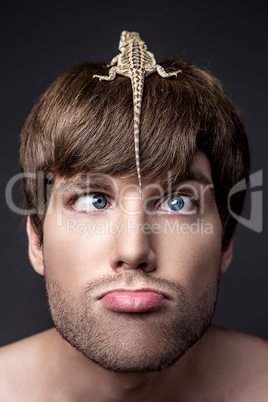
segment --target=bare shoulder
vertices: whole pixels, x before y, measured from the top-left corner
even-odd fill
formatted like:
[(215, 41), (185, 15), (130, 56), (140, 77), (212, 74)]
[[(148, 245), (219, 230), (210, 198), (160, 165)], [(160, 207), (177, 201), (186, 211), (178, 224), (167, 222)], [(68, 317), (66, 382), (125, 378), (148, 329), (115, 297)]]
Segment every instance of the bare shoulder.
[[(268, 369), (268, 343), (267, 341), (256, 336), (225, 328), (212, 326), (208, 334), (208, 340), (212, 346), (217, 348), (218, 353), (222, 354), (229, 359), (237, 361), (238, 365), (242, 361), (247, 361), (250, 359), (252, 365), (263, 366), (267, 365)], [(221, 346), (219, 351), (219, 346)]]
[(204, 340), (204, 348), (209, 357), (211, 378), (215, 378), (215, 384), (222, 387), (225, 383), (225, 388), (229, 393), (229, 399), (239, 401), (250, 401), (255, 400), (259, 402), (268, 400), (268, 342), (255, 336), (219, 327), (211, 327)]
[[(42, 362), (45, 356), (45, 352), (43, 347), (47, 342), (50, 337), (51, 330), (48, 330), (36, 335), (31, 336), (22, 340), (13, 343), (0, 348), (0, 402), (5, 401), (3, 400), (17, 401), (16, 396), (16, 392), (20, 390), (22, 395), (25, 384), (29, 384), (29, 379), (33, 379), (40, 370), (37, 370), (42, 367)], [(10, 399), (4, 399), (8, 397)]]

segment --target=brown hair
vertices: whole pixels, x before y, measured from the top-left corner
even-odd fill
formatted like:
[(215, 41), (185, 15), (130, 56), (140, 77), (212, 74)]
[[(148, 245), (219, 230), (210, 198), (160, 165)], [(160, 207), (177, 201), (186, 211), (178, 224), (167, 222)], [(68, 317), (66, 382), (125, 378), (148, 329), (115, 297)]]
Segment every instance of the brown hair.
[[(219, 81), (209, 73), (178, 59), (173, 59), (160, 63), (169, 71), (181, 69), (183, 73), (174, 78), (164, 79), (156, 73), (146, 77), (143, 98), (140, 139), (141, 176), (149, 180), (171, 170), (176, 172), (178, 176), (183, 176), (190, 167), (194, 155), (199, 149), (206, 154), (211, 164), (217, 204), (223, 227), (223, 246), (227, 245), (237, 224), (228, 212), (227, 203), (228, 192), (235, 183), (244, 178), (248, 179), (249, 169), (249, 155), (248, 144), (242, 121), (236, 107), (224, 91)], [(99, 172), (115, 175), (136, 174), (133, 134), (133, 105), (130, 78), (119, 76), (109, 83), (93, 78), (93, 74), (106, 75), (108, 68), (100, 64), (86, 63), (74, 67), (54, 81), (32, 110), (24, 126), (21, 137), (21, 164), (24, 172), (42, 172), (45, 176), (52, 172), (54, 176), (70, 177), (79, 173)], [(38, 192), (36, 180), (24, 178), (23, 185), (27, 209), (36, 209), (38, 202)], [(31, 219), (35, 232), (42, 236), (44, 214), (36, 212), (31, 214)], [(245, 193), (233, 197), (233, 209), (238, 215), (242, 211)]]

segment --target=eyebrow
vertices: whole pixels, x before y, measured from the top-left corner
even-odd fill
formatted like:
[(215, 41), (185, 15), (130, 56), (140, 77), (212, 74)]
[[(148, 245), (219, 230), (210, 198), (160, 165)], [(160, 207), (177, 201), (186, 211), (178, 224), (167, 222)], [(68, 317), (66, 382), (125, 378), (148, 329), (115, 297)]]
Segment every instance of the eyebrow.
[(192, 170), (188, 173), (182, 176), (178, 177), (176, 175), (172, 174), (166, 179), (162, 181), (161, 180), (161, 185), (164, 189), (172, 187), (173, 188), (188, 182), (196, 182), (205, 186), (210, 187), (212, 191), (214, 186), (213, 182), (209, 177), (205, 175), (201, 172)]
[[(93, 174), (91, 175), (79, 175), (65, 181), (57, 186), (56, 185), (55, 194), (56, 198), (61, 197), (63, 193), (70, 191), (87, 190), (93, 189), (99, 191), (113, 192), (116, 187), (114, 183), (112, 178), (108, 178), (97, 174)], [(160, 185), (165, 192), (168, 189), (173, 189), (189, 182), (196, 182), (205, 186), (213, 193), (214, 193), (213, 183), (211, 179), (202, 173), (197, 171), (191, 171), (188, 173), (180, 177), (171, 174), (168, 178), (161, 181)]]
[(67, 180), (57, 186), (55, 190), (56, 196), (57, 198), (61, 196), (64, 192), (68, 191), (81, 190), (88, 190), (92, 188), (95, 190), (100, 190), (110, 192), (115, 188), (114, 184), (112, 183), (112, 179), (108, 179), (104, 177), (92, 174), (88, 176), (77, 176)]

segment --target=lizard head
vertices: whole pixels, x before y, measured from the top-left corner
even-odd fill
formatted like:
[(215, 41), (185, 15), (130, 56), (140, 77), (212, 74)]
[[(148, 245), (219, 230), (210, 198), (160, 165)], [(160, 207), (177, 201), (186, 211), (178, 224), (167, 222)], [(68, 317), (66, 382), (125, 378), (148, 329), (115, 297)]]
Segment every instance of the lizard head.
[(142, 40), (137, 32), (134, 32), (122, 31), (120, 36), (119, 49), (121, 50), (131, 43), (135, 42), (139, 42), (140, 43), (145, 44)]

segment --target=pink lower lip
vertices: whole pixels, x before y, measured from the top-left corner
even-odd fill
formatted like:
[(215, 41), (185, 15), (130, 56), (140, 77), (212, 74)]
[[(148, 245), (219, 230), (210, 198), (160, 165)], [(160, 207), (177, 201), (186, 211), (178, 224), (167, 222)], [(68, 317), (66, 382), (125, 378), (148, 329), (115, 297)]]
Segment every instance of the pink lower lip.
[(116, 291), (110, 292), (105, 295), (101, 298), (102, 303), (109, 309), (120, 312), (130, 313), (134, 313), (145, 312), (154, 310), (158, 309), (162, 307), (166, 304), (167, 299), (164, 295), (156, 292), (150, 291), (129, 291)]

